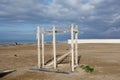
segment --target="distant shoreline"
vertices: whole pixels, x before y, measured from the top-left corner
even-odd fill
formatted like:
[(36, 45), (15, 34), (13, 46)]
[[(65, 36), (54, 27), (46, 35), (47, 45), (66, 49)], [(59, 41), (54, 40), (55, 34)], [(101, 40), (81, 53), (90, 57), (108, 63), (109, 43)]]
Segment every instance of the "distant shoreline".
[(13, 45), (18, 44), (34, 44), (35, 42), (35, 40), (0, 40), (0, 45), (12, 45), (15, 44)]
[[(33, 40), (29, 41), (31, 40), (26, 41), (28, 40), (23, 41), (25, 40), (19, 41), (15, 41), (17, 40), (11, 41), (9, 40), (7, 41), (8, 40), (0, 42), (0, 46), (5, 46), (14, 45), (12, 46), (19, 45), (24, 45), (25, 43), (25, 45), (29, 44), (27, 45), (32, 44), (37, 44), (37, 41), (31, 41)], [(58, 41), (55, 43), (67, 43), (67, 41)], [(45, 44), (48, 43), (52, 43), (52, 41), (47, 41), (49, 42), (45, 42)], [(0, 39), (0, 41), (1, 41), (1, 40)]]

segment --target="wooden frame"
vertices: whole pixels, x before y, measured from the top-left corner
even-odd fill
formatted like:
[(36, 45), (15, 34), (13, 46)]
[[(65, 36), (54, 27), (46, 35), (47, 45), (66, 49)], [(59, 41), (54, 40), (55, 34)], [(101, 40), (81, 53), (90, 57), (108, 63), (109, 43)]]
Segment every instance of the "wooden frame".
[[(40, 68), (45, 66), (49, 66), (53, 64), (55, 64), (53, 66), (55, 70), (57, 66), (57, 61), (61, 60), (62, 58), (70, 54), (71, 52), (71, 71), (74, 71), (74, 69), (78, 64), (78, 45), (77, 47), (78, 39), (78, 26), (73, 24), (71, 24), (71, 30), (55, 30), (55, 26), (54, 25), (52, 31), (44, 31), (44, 29), (42, 29), (42, 34), (41, 32), (42, 38), (42, 53), (40, 53), (40, 29), (38, 26), (37, 31), (37, 38), (38, 52), (38, 66), (39, 70)], [(66, 33), (67, 32), (71, 32), (71, 50), (67, 53), (66, 53), (60, 57), (61, 58), (56, 59), (56, 37), (55, 33)], [(52, 62), (49, 64), (45, 65), (44, 58), (44, 34), (47, 33), (52, 33), (53, 35), (53, 55), (54, 59), (53, 62)], [(74, 42), (75, 39), (75, 44)], [(42, 63), (42, 67), (41, 65)]]

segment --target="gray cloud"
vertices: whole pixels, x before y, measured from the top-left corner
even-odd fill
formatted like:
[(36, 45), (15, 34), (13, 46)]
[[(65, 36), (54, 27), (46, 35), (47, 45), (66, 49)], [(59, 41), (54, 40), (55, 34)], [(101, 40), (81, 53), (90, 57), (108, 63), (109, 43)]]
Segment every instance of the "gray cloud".
[[(10, 18), (12, 20), (13, 20), (12, 18), (14, 18), (18, 20), (18, 22), (22, 21), (24, 21), (22, 22), (36, 19), (36, 20), (38, 23), (37, 18), (42, 19), (50, 19), (54, 21), (55, 20), (67, 20), (67, 21), (71, 20), (78, 21), (76, 20), (83, 21), (92, 21), (96, 20), (103, 19), (107, 20), (108, 18), (107, 17), (108, 15), (110, 19), (110, 16), (116, 13), (114, 8), (116, 8), (120, 5), (117, 3), (115, 3), (115, 0), (103, 1), (105, 0), (87, 0), (86, 2), (83, 0), (53, 0), (50, 4), (46, 5), (44, 0), (27, 0), (23, 1), (19, 0), (1, 0), (0, 3), (0, 16), (3, 18), (0, 18), (1, 19), (6, 19)], [(118, 4), (118, 6), (115, 5)], [(110, 5), (109, 6), (109, 7), (106, 6)], [(112, 4), (113, 3), (115, 4)]]
[(18, 23), (31, 24), (51, 24), (60, 25), (64, 24), (69, 25), (67, 24), (74, 23), (79, 24), (82, 35), (83, 34), (90, 32), (98, 34), (101, 34), (102, 32), (106, 33), (107, 29), (109, 32), (109, 28), (112, 27), (119, 27), (120, 25), (120, 11), (119, 9), (120, 5), (120, 1), (116, 0), (49, 0), (51, 1), (45, 0), (0, 0), (0, 25), (5, 24), (14, 24)]

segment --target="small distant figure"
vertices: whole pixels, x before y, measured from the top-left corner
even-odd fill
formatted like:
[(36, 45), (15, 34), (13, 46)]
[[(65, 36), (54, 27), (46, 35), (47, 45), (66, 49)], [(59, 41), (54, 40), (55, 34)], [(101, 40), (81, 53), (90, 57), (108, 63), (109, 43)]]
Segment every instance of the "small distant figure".
[(16, 43), (15, 41), (15, 45), (18, 45), (17, 41)]

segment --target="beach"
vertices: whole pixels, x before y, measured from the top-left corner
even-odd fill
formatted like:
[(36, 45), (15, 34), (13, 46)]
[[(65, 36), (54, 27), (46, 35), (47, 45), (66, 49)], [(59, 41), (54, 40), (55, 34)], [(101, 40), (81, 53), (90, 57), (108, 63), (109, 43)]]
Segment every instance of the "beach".
[[(0, 71), (15, 69), (16, 71), (9, 74), (1, 78), (0, 79), (1, 80), (120, 80), (120, 44), (79, 44), (78, 47), (78, 52), (80, 57), (80, 61), (79, 65), (84, 64), (91, 66), (94, 68), (94, 72), (90, 73), (88, 73), (79, 68), (79, 67), (74, 70), (76, 71), (70, 74), (64, 74), (60, 73), (48, 72), (34, 70), (30, 70), (30, 68), (37, 67), (37, 45), (35, 44), (20, 44), (18, 45), (1, 45), (0, 48)], [(62, 55), (70, 50), (70, 45), (69, 45), (66, 43), (58, 43), (56, 44), (57, 48), (57, 56), (58, 56)], [(58, 64), (58, 69), (62, 71), (71, 71), (70, 64), (70, 57), (67, 57), (62, 63)], [(45, 46), (45, 62), (53, 58), (52, 48), (52, 44), (50, 43), (46, 43)]]

